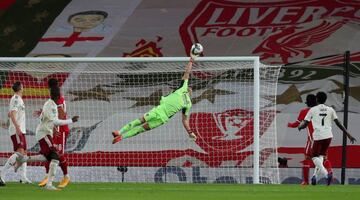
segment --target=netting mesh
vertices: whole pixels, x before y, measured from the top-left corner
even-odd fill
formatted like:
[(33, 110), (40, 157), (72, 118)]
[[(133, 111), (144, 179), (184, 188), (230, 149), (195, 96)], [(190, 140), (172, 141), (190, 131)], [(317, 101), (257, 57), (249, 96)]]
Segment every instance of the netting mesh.
[[(254, 81), (252, 61), (229, 61), (209, 62), (195, 62), (189, 83), (193, 90), (190, 123), (191, 128), (198, 138), (196, 142), (190, 140), (181, 122), (181, 115), (177, 114), (166, 124), (155, 129), (124, 140), (113, 146), (111, 132), (119, 129), (128, 122), (140, 117), (158, 104), (161, 97), (168, 94), (180, 85), (186, 62), (141, 62), (53, 63), (0, 63), (0, 104), (2, 128), (0, 130), (0, 165), (12, 151), (12, 147), (7, 129), (7, 115), (9, 101), (12, 95), (11, 86), (15, 81), (21, 81), (25, 87), (23, 96), (26, 108), (28, 152), (39, 152), (39, 147), (34, 136), (38, 120), (32, 116), (33, 111), (40, 109), (48, 97), (47, 80), (51, 77), (59, 80), (62, 93), (65, 98), (68, 116), (80, 115), (79, 123), (71, 125), (71, 130), (66, 142), (65, 151), (70, 167), (69, 171), (73, 181), (121, 181), (123, 175), (125, 181), (146, 182), (202, 182), (251, 183), (253, 162), (253, 138)], [(277, 78), (280, 67), (260, 65), (260, 74), (260, 181), (266, 183), (279, 183), (276, 150), (276, 94)], [(44, 174), (44, 169), (37, 163), (28, 168), (30, 177), (38, 181)], [(10, 174), (10, 179), (15, 177)]]

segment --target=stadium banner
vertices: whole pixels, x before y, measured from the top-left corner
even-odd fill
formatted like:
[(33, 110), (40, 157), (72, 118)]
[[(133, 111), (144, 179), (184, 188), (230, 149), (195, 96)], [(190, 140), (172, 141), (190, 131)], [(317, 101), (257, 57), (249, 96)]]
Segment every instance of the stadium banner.
[(61, 13), (63, 9), (71, 0), (46, 1), (42, 0), (31, 1), (27, 0), (0, 0), (0, 18), (1, 22), (0, 27), (1, 32), (0, 43), (1, 43), (0, 50), (0, 55), (4, 57), (12, 57), (16, 56), (21, 57), (26, 56), (37, 44), (39, 40), (53, 22), (56, 17)]

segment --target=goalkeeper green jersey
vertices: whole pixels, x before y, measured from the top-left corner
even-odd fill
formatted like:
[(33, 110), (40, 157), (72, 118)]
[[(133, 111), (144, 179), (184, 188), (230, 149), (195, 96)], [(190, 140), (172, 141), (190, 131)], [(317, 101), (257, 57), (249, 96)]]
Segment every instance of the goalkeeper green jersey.
[(192, 106), (191, 99), (188, 92), (188, 80), (183, 80), (181, 85), (178, 89), (171, 93), (167, 96), (161, 98), (160, 105), (168, 118), (172, 117), (174, 115), (179, 111), (182, 110), (183, 114), (187, 116), (189, 115), (191, 107)]

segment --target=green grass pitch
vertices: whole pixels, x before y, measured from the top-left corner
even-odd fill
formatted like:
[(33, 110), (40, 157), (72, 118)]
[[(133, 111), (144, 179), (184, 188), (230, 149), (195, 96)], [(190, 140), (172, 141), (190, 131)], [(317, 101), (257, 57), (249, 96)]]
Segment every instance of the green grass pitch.
[(214, 184), (155, 184), (133, 183), (71, 183), (68, 187), (61, 191), (47, 191), (34, 185), (25, 185), (18, 183), (8, 183), (6, 187), (0, 187), (0, 200), (56, 200), (60, 199), (69, 200), (130, 200), (143, 200), (147, 199), (156, 200), (227, 200), (225, 199), (234, 200), (259, 199), (260, 200), (277, 200), (281, 199), (292, 200), (350, 200), (360, 199), (360, 186), (352, 185), (335, 185), (327, 186), (321, 185), (304, 187), (297, 185), (236, 185)]

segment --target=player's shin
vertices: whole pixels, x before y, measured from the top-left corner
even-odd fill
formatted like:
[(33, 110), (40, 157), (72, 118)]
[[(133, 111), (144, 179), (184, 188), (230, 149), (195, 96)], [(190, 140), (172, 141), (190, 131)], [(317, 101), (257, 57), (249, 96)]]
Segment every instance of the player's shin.
[(120, 129), (120, 133), (123, 134), (135, 127), (136, 127), (142, 124), (140, 120), (141, 119), (136, 119), (131, 122), (127, 124)]
[(324, 165), (324, 166), (328, 172), (328, 173), (332, 173), (332, 167), (331, 162), (327, 159), (325, 159), (323, 163)]
[(305, 161), (304, 159), (303, 165), (303, 169), (302, 167), (303, 173), (303, 184), (308, 184), (309, 182), (309, 174), (311, 162), (311, 160), (306, 159)]
[(52, 186), (52, 183), (54, 179), (56, 172), (58, 164), (59, 166), (59, 161), (54, 159), (52, 159), (50, 163), (49, 174), (48, 181), (46, 185), (48, 186)]
[(6, 162), (4, 166), (1, 171), (1, 177), (4, 178), (7, 170), (11, 168), (13, 166), (14, 166), (15, 163), (18, 156), (15, 152), (14, 154), (12, 154)]
[(65, 154), (61, 154), (59, 157), (60, 164), (59, 162), (60, 167), (62, 170), (64, 177), (67, 176), (68, 178), (68, 165), (67, 160), (64, 155)]
[(323, 165), (323, 160), (321, 158), (317, 157), (313, 157), (312, 159), (315, 165), (320, 171), (320, 173), (324, 175), (325, 176), (327, 176), (328, 172), (327, 171)]
[(32, 182), (28, 179), (26, 173), (27, 175), (27, 164), (26, 162), (24, 163), (20, 166), (21, 178), (21, 182), (27, 184), (31, 184)]
[(141, 127), (143, 126), (138, 126), (136, 127), (135, 127), (130, 130), (124, 134), (122, 134), (122, 138), (124, 139), (135, 136), (136, 135), (145, 131), (145, 128)]
[(65, 155), (60, 155), (60, 166), (63, 172), (64, 176), (62, 180), (60, 182), (58, 186), (60, 188), (64, 188), (69, 184), (70, 180), (70, 178), (68, 174), (68, 166), (67, 161), (64, 156)]

